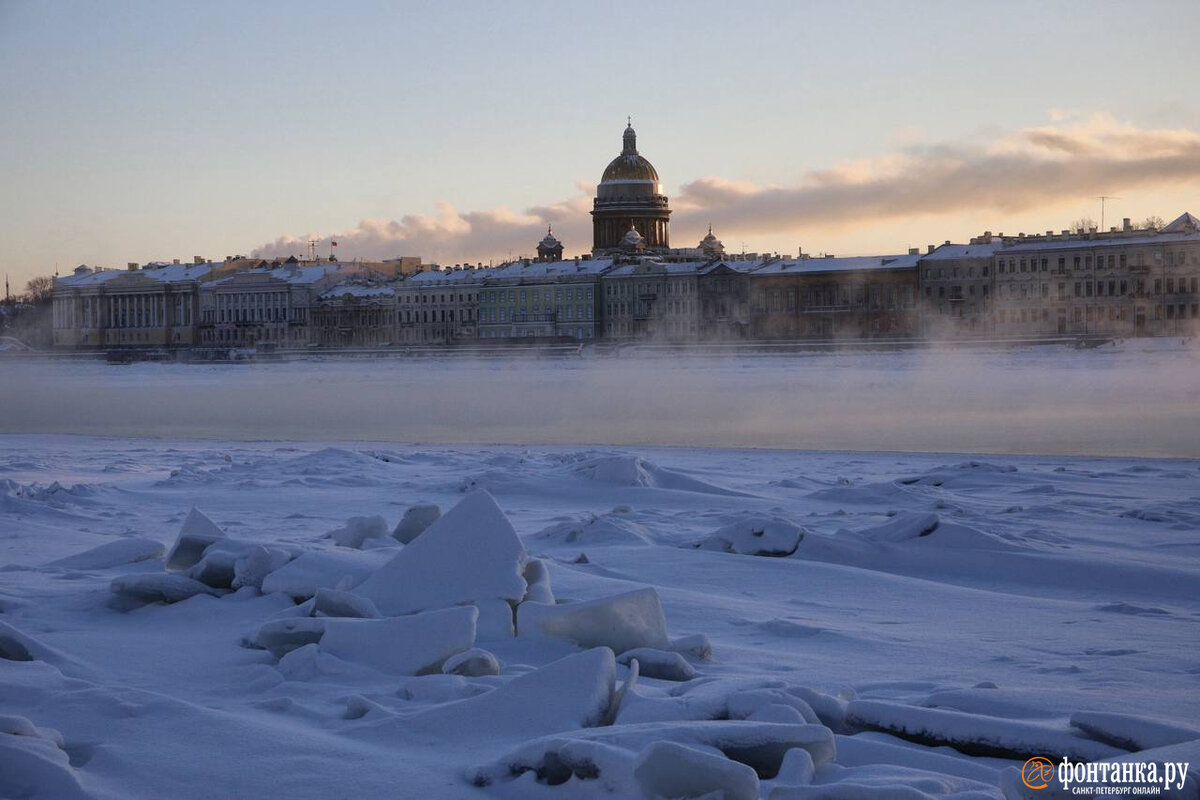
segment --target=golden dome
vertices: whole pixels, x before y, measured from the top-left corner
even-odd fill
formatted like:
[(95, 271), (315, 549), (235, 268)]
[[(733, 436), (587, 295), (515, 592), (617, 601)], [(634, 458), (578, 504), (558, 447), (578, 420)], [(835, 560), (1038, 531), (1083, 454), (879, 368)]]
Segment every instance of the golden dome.
[(605, 183), (617, 181), (646, 181), (658, 184), (659, 176), (652, 164), (638, 153), (636, 147), (636, 133), (630, 123), (625, 130), (623, 137), (624, 146), (621, 154), (606, 167), (600, 183)]

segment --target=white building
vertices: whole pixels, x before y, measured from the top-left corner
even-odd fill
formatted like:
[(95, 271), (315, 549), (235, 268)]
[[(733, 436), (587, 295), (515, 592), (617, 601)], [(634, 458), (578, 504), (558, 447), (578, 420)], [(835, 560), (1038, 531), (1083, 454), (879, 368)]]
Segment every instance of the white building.
[(53, 342), (57, 348), (160, 348), (187, 347), (195, 344), (199, 315), (199, 291), (202, 283), (211, 279), (223, 263), (201, 262), (190, 264), (152, 264), (143, 269), (134, 264), (125, 270), (102, 270), (80, 265), (71, 276), (55, 279), (52, 310)]

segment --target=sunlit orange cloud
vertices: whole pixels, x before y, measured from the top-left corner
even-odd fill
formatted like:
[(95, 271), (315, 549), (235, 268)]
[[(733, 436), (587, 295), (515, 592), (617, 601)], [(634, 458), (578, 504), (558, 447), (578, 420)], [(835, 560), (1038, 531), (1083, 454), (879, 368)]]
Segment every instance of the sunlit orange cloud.
[[(1083, 118), (1057, 113), (1049, 124), (970, 143), (936, 143), (913, 146), (879, 158), (842, 163), (808, 174), (799, 185), (762, 185), (708, 175), (684, 184), (672, 197), (672, 241), (677, 246), (693, 246), (711, 222), (726, 242), (757, 237), (776, 239), (803, 231), (809, 240), (818, 232), (840, 239), (845, 230), (919, 219), (924, 231), (940, 216), (960, 218), (965, 212), (978, 216), (978, 231), (995, 217), (1053, 208), (1099, 195), (1131, 191), (1176, 193), (1182, 188), (1200, 187), (1200, 135), (1188, 130), (1149, 129), (1099, 114)], [(570, 254), (588, 251), (591, 239), (590, 207), (594, 186), (579, 183), (576, 197), (515, 213), (503, 208), (462, 213), (443, 201), (436, 215), (407, 215), (396, 221), (366, 220), (353, 228), (323, 236), (284, 236), (256, 250), (255, 255), (270, 256), (303, 252), (310, 237), (325, 245), (336, 239), (340, 255), (375, 259), (408, 253), (444, 263), (490, 261), (530, 253), (550, 223)]]

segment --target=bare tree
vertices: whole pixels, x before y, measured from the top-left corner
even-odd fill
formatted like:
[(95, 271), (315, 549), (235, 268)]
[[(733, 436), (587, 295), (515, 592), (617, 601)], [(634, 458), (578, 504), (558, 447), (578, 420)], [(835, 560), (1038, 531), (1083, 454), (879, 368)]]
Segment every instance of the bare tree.
[(1097, 227), (1095, 220), (1089, 217), (1082, 218), (1072, 222), (1070, 229), (1073, 233), (1085, 233), (1092, 229)]
[(1145, 229), (1151, 229), (1160, 230), (1165, 226), (1165, 222), (1160, 216), (1152, 215), (1144, 219), (1138, 227)]
[(23, 298), (25, 302), (35, 305), (43, 305), (49, 303), (51, 299), (53, 291), (53, 278), (46, 276), (32, 278), (26, 285), (25, 292)]

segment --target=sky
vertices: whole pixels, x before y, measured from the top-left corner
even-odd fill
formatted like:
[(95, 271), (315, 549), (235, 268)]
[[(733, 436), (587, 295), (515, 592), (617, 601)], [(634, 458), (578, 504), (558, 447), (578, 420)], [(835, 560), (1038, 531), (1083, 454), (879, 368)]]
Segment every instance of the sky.
[(710, 223), (729, 251), (883, 254), (993, 232), (1058, 230), (1085, 216), (1099, 222), (1105, 194), (1105, 226), (1200, 209), (1200, 100), (1192, 88), (1200, 71), (1200, 19), (1193, 2), (753, 2), (302, 2), (0, 0), (0, 268), (18, 289), (31, 277), (92, 265), (248, 254), (303, 254), (310, 237), (345, 259), (414, 256), (449, 265), (529, 255), (550, 223), (570, 256), (591, 249), (590, 207), (596, 181), (619, 149), (627, 115), (633, 117), (640, 152), (656, 166), (672, 205), (672, 245), (694, 246)]

